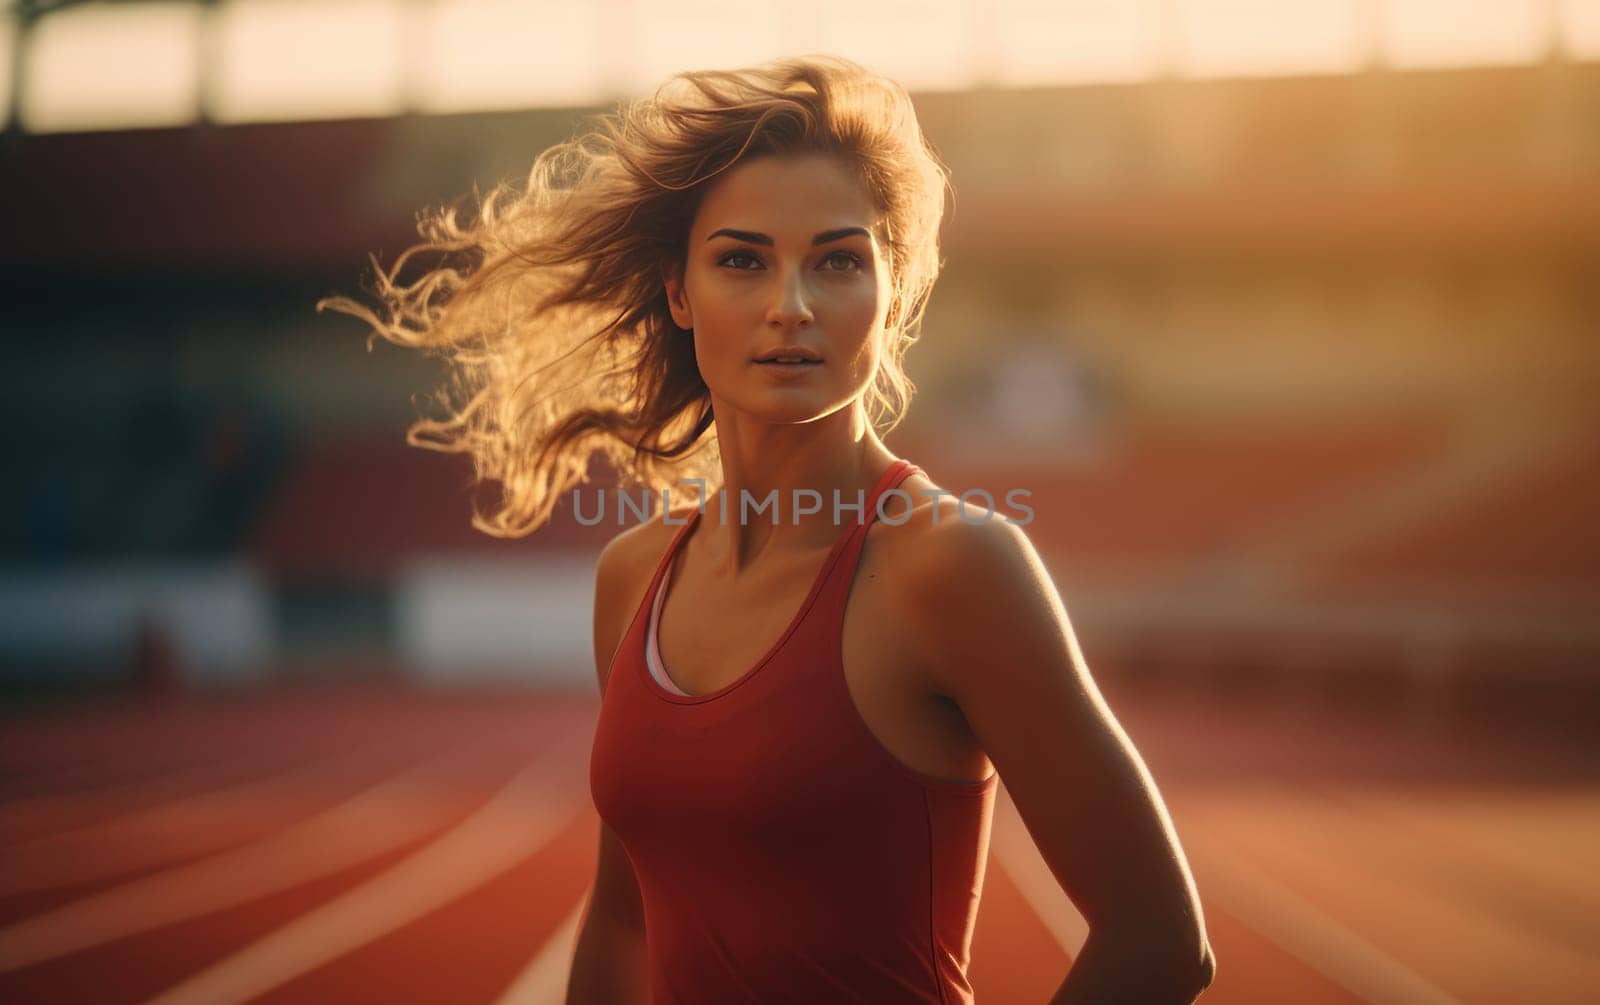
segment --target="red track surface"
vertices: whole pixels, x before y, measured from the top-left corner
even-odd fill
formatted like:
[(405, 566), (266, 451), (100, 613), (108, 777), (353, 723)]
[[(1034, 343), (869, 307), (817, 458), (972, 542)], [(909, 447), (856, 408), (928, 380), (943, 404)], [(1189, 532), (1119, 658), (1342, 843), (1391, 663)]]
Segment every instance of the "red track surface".
[[(11, 716), (0, 744), (0, 1002), (113, 1002), (171, 1001), (343, 1002), (359, 996), (391, 1002), (558, 1002), (576, 916), (592, 876), (596, 829), (584, 768), (596, 704), (589, 694), (444, 694), (366, 685), (312, 687)], [(1107, 697), (1160, 784), (1196, 876), (1220, 970), (1205, 1002), (1589, 1001), (1600, 984), (1600, 758), (1575, 737), (1478, 726), (1420, 729), (1390, 716), (1353, 718), (1144, 696), (1107, 687)], [(1012, 814), (999, 812), (973, 951), (972, 975), (980, 1003), (1044, 1003), (1067, 970), (1081, 925)]]

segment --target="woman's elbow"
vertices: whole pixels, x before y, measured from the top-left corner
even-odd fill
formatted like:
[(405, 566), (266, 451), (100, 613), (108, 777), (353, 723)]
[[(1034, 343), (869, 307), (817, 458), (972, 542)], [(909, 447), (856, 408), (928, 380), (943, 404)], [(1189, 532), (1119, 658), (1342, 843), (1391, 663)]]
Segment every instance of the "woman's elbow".
[(1107, 934), (1123, 949), (1130, 961), (1137, 960), (1136, 966), (1145, 971), (1148, 978), (1166, 988), (1172, 1001), (1192, 1001), (1213, 983), (1216, 973), (1216, 957), (1205, 932), (1186, 931), (1182, 936), (1156, 940), (1147, 929), (1140, 935), (1126, 933), (1120, 938)]
[(1211, 985), (1215, 979), (1216, 971), (1215, 955), (1207, 939), (1201, 939), (1200, 963), (1195, 991), (1197, 995)]
[(1205, 932), (1187, 932), (1184, 938), (1176, 939), (1169, 943), (1173, 948), (1162, 956), (1167, 961), (1167, 970), (1176, 982), (1197, 995), (1211, 985), (1215, 978), (1216, 966), (1215, 955)]

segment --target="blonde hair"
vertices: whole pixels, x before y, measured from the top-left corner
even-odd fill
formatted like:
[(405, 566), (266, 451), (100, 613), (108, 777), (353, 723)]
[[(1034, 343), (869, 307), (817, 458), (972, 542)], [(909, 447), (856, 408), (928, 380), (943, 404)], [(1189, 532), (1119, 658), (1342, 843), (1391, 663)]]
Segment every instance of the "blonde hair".
[[(748, 156), (821, 152), (839, 155), (854, 168), (881, 213), (892, 278), (883, 354), (863, 405), (880, 436), (901, 422), (915, 388), (904, 372), (903, 357), (915, 339), (939, 268), (938, 235), (948, 175), (922, 133), (905, 88), (840, 57), (784, 58), (749, 69), (677, 73), (648, 98), (620, 103), (617, 113), (598, 116), (598, 127), (539, 154), (522, 189), (505, 182), (492, 189), (465, 224), (452, 207), (425, 212), (418, 225), (423, 242), (405, 250), (386, 272), (374, 258), (376, 311), (346, 297), (327, 297), (316, 306), (358, 316), (380, 337), (445, 358), (454, 365), (449, 387), (436, 393), (448, 417), (418, 420), (406, 431), (408, 445), (472, 455), (477, 479), (502, 482), (502, 505), (487, 517), (474, 508), (472, 526), (496, 537), (522, 537), (545, 523), (562, 493), (587, 478), (591, 455), (601, 451), (620, 472), (655, 491), (700, 477), (710, 492), (720, 478), (709, 392), (699, 373), (691, 340), (671, 320), (661, 270), (684, 262), (690, 226), (707, 182)], [(442, 256), (419, 278), (402, 283), (400, 273), (416, 256)]]

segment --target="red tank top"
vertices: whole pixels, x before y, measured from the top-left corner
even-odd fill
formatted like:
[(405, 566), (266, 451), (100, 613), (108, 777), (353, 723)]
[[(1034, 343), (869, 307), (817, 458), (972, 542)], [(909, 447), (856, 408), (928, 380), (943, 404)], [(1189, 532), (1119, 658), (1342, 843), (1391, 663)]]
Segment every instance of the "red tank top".
[(841, 621), (864, 538), (877, 514), (878, 498), (918, 468), (900, 459), (883, 474), (854, 523), (839, 535), (789, 626), (753, 668), (721, 690), (701, 695), (675, 695), (651, 677), (645, 655), (648, 608), (676, 551), (700, 515), (695, 512), (672, 538), (612, 663), (591, 751), (590, 782), (595, 808), (626, 849), (643, 894), (651, 1004), (716, 1005), (723, 1003), (970, 1003), (969, 951), (986, 865), (997, 775), (978, 782), (950, 782), (923, 776), (887, 751), (859, 716), (842, 672)]

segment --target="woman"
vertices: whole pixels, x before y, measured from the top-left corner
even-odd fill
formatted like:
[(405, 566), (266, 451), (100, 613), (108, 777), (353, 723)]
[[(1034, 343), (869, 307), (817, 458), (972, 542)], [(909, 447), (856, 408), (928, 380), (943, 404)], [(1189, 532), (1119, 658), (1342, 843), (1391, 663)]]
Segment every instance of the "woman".
[[(937, 235), (946, 181), (902, 88), (841, 59), (788, 59), (745, 71), (681, 73), (649, 99), (626, 105), (594, 132), (540, 155), (525, 191), (495, 190), (470, 226), (442, 213), (380, 284), (383, 316), (341, 299), (330, 306), (360, 314), (387, 338), (454, 356), (468, 397), (450, 416), (413, 426), (412, 443), (472, 452), (480, 474), (505, 484), (504, 506), (475, 525), (505, 536), (536, 529), (598, 450), (643, 484), (677, 494), (679, 506), (617, 534), (598, 560), (593, 629), (602, 704), (591, 761), (591, 788), (601, 819), (598, 867), (572, 964), (568, 1002), (971, 1002), (966, 971), (999, 775), (1044, 856), (1091, 929), (1054, 1002), (1190, 1002), (1209, 982), (1214, 966), (1193, 882), (1154, 784), (1092, 682), (1056, 592), (1024, 533), (1002, 517), (980, 522), (880, 439), (902, 417), (912, 389), (901, 367), (939, 268)], [(396, 277), (417, 250), (467, 254), (466, 266), (439, 266), (409, 284)], [(686, 494), (697, 476), (715, 492)]]

